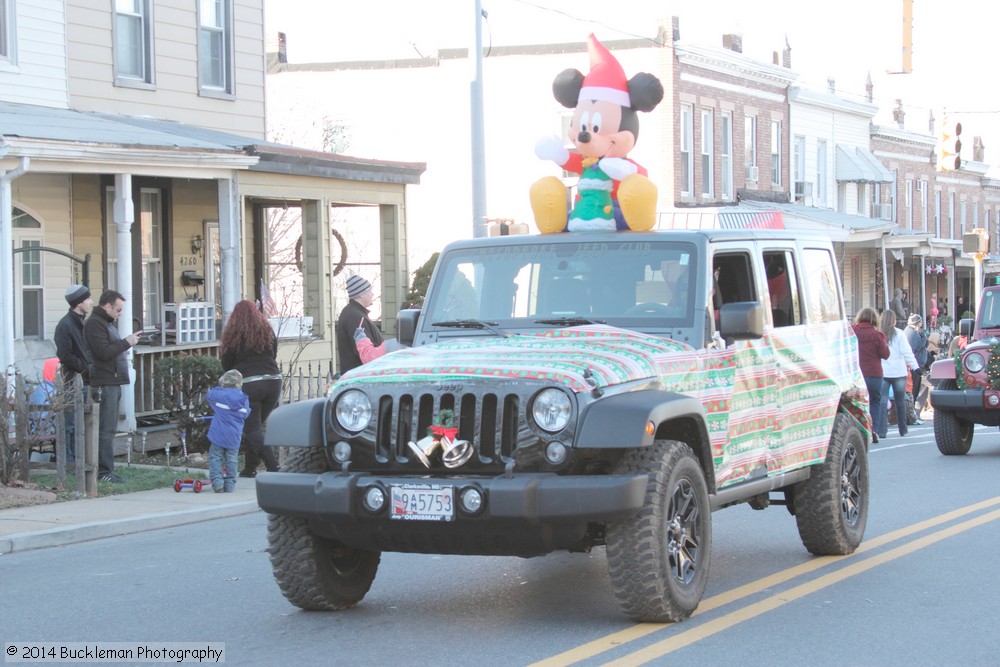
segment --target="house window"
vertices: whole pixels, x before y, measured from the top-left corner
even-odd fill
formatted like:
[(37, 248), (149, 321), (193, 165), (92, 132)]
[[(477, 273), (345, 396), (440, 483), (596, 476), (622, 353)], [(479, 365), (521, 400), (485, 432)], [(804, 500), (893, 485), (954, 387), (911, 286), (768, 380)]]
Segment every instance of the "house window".
[(747, 116), (744, 120), (745, 127), (744, 132), (746, 180), (751, 181), (757, 181), (756, 136), (756, 117), (752, 116)]
[(14, 63), (14, 17), (15, 17), (14, 4), (15, 0), (0, 0), (0, 60), (4, 60)]
[(689, 105), (682, 105), (681, 110), (681, 134), (680, 138), (681, 146), (681, 195), (693, 195), (694, 190), (693, 183), (693, 153), (692, 149), (693, 139), (693, 108)]
[(143, 327), (155, 327), (161, 320), (160, 315), (162, 300), (162, 212), (162, 195), (159, 189), (141, 188), (140, 193), (140, 204), (138, 214), (141, 254), (141, 263), (143, 286), (142, 323)]
[(907, 210), (908, 226), (911, 230), (913, 227), (913, 191), (914, 183), (912, 179), (906, 179), (905, 184), (906, 189), (905, 198)]
[(771, 179), (772, 185), (781, 185), (781, 121), (771, 121), (771, 167), (772, 177)]
[[(794, 140), (794, 179), (796, 183), (805, 183), (806, 179), (806, 170), (805, 165), (806, 141), (804, 136), (796, 136)], [(797, 185), (797, 195), (799, 190), (804, 194), (805, 188), (799, 188)]]
[(948, 212), (948, 221), (949, 239), (957, 239), (957, 236), (955, 232), (955, 193), (949, 193)]
[(231, 95), (234, 91), (232, 66), (233, 56), (233, 33), (232, 0), (199, 0), (199, 59), (200, 87), (203, 92)]
[(114, 41), (115, 81), (116, 85), (153, 84), (152, 0), (114, 0)]
[(818, 204), (825, 205), (827, 200), (827, 176), (826, 172), (827, 160), (827, 142), (824, 140), (818, 140), (817, 145), (817, 161), (816, 184), (814, 195)]
[(922, 230), (927, 231), (928, 217), (928, 201), (927, 192), (928, 182), (923, 180), (918, 182), (918, 187), (920, 194), (920, 198)]
[(706, 196), (712, 196), (714, 191), (713, 154), (714, 126), (712, 110), (704, 109), (701, 114), (701, 168), (702, 194)]
[(941, 236), (941, 193), (939, 191), (935, 193), (934, 203), (935, 201), (934, 214), (934, 227), (935, 237), (940, 238)]
[(720, 162), (722, 197), (731, 200), (733, 196), (732, 149), (732, 114), (728, 112), (724, 112), (720, 118)]
[(37, 239), (23, 239), (20, 245), (23, 250), (20, 254), (20, 269), (17, 273), (18, 279), (16, 287), (16, 294), (20, 297), (22, 318), (20, 331), (23, 338), (41, 338), (43, 331), (43, 301), (42, 278), (43, 272), (40, 251), (36, 249), (41, 246), (41, 241)]

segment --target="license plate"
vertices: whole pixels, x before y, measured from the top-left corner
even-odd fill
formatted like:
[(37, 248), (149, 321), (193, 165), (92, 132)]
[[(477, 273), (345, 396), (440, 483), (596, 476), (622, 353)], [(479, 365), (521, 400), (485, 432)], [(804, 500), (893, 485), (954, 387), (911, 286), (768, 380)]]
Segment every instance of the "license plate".
[(390, 497), (391, 503), (390, 518), (401, 520), (450, 521), (454, 519), (454, 487), (428, 484), (407, 484), (390, 486)]

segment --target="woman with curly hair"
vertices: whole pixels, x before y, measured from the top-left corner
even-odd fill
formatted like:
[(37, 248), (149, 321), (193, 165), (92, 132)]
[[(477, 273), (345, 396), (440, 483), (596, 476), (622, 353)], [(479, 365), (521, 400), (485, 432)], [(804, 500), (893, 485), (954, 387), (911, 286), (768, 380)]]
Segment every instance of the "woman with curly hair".
[(242, 300), (236, 304), (222, 333), (220, 344), (221, 360), (224, 371), (235, 369), (243, 375), (242, 389), (249, 399), (251, 411), (245, 422), (243, 434), (247, 443), (244, 470), (239, 473), (240, 477), (255, 477), (259, 465), (262, 459), (268, 471), (278, 471), (277, 458), (273, 450), (264, 446), (265, 423), (269, 415), (278, 404), (282, 386), (282, 376), (276, 362), (277, 339), (268, 321), (252, 301)]

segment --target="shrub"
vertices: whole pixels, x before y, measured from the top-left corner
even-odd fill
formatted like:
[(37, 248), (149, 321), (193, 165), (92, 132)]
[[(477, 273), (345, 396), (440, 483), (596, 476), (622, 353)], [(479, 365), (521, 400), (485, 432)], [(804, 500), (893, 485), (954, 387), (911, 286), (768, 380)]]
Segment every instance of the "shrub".
[(183, 433), (189, 451), (207, 451), (209, 444), (207, 433), (209, 422), (205, 417), (212, 414), (204, 395), (208, 390), (217, 385), (222, 372), (221, 360), (211, 356), (195, 356), (183, 354), (156, 361), (153, 374), (156, 396), (161, 405), (167, 408), (172, 419), (177, 420), (179, 433)]

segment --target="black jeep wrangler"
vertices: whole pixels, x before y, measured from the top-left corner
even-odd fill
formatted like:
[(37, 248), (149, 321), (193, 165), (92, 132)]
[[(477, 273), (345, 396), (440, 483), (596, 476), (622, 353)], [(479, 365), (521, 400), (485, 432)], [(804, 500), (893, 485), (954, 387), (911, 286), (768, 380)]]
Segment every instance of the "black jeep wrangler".
[(706, 587), (712, 540), (711, 511), (746, 501), (759, 510), (780, 503), (795, 517), (803, 544), (813, 554), (850, 554), (862, 540), (868, 513), (868, 448), (870, 421), (854, 335), (843, 310), (837, 265), (828, 239), (784, 231), (711, 230), (494, 237), (452, 243), (440, 254), (422, 311), (400, 312), (398, 337), (407, 347), (343, 375), (325, 398), (280, 407), (269, 419), (266, 444), (291, 448), (281, 472), (257, 476), (258, 503), (269, 515), (270, 553), (276, 580), (287, 599), (302, 609), (344, 609), (362, 600), (372, 584), (383, 551), (535, 557), (558, 550), (581, 552), (604, 546), (616, 599), (634, 621), (678, 621), (695, 611)]

